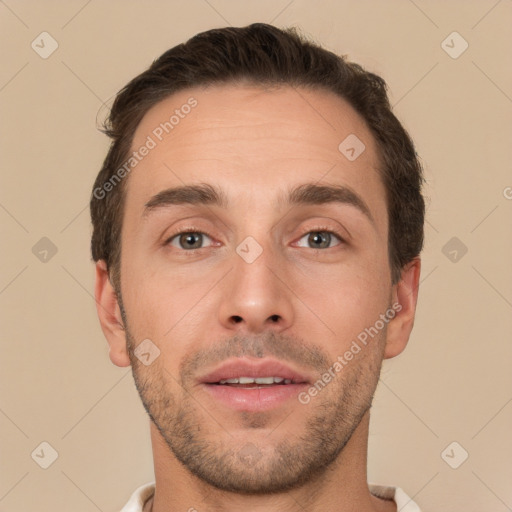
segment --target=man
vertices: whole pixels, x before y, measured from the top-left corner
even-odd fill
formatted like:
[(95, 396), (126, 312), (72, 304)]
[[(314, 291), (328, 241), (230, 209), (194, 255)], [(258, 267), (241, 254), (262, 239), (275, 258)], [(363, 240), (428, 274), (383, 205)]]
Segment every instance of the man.
[(93, 258), (96, 262), (96, 297), (98, 314), (115, 366), (132, 366), (135, 383), (149, 417), (156, 481), (137, 488), (122, 512), (226, 511), (267, 511), (412, 512), (420, 509), (400, 488), (367, 483), (367, 451), (370, 409), (383, 360), (403, 352), (412, 330), (417, 299), (424, 221), (423, 176), (411, 139), (390, 110), (383, 79), (305, 40), (292, 29), (284, 31), (262, 23), (243, 27), (207, 31), (164, 53), (149, 69), (130, 82), (116, 97), (105, 131), (113, 142), (95, 183), (91, 200)]

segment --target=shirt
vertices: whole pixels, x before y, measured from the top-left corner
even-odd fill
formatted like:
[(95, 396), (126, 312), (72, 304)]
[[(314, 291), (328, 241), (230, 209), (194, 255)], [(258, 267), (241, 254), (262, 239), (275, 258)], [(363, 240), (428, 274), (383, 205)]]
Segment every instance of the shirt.
[[(369, 486), (370, 493), (381, 498), (395, 501), (398, 512), (422, 512), (417, 504), (409, 498), (406, 494), (400, 487), (384, 486), (370, 483)], [(150, 482), (141, 486), (134, 491), (129, 500), (120, 512), (142, 512), (145, 502), (154, 494), (155, 486), (155, 482)]]

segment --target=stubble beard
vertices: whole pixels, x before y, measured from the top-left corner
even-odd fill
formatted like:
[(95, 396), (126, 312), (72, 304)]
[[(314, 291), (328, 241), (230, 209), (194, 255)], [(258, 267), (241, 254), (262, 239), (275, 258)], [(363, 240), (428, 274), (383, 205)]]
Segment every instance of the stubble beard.
[[(283, 423), (267, 413), (240, 413), (240, 422), (236, 422), (238, 433), (242, 424), (246, 431), (243, 439), (229, 435), (230, 426), (217, 410), (213, 419), (205, 410), (207, 405), (199, 404), (192, 388), (178, 387), (177, 380), (158, 363), (145, 368), (133, 353), (134, 339), (126, 327), (126, 333), (135, 384), (145, 409), (175, 458), (189, 471), (199, 479), (220, 490), (242, 494), (257, 495), (280, 493), (298, 488), (320, 478), (337, 459), (372, 404), (382, 362), (382, 353), (374, 347), (367, 348), (367, 357), (357, 366), (343, 368), (333, 381), (306, 405), (296, 402), (297, 412), (293, 411)], [(292, 418), (299, 413), (303, 416), (305, 411), (308, 416), (296, 433), (286, 432), (286, 425), (296, 425)], [(261, 428), (268, 428), (271, 433), (267, 438), (261, 435)]]

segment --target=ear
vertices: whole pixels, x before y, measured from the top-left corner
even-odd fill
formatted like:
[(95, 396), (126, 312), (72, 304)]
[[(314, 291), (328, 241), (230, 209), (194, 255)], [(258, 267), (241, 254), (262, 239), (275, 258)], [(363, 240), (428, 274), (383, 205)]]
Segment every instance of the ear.
[(392, 303), (393, 309), (396, 313), (392, 320), (389, 321), (387, 329), (386, 345), (384, 355), (385, 359), (392, 358), (401, 353), (406, 347), (411, 332), (413, 327), (417, 301), (421, 266), (421, 261), (419, 257), (414, 259), (403, 268), (400, 281), (393, 286), (392, 295)]
[(101, 260), (96, 263), (95, 286), (95, 298), (97, 311), (101, 327), (109, 345), (109, 355), (113, 364), (122, 367), (130, 366), (130, 361), (127, 349), (125, 331), (116, 293), (110, 281), (105, 260)]

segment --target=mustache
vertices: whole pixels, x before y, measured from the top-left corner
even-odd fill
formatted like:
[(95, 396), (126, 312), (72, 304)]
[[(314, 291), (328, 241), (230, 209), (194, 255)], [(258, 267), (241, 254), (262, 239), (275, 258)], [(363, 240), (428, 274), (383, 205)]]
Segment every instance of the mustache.
[(230, 358), (252, 357), (257, 358), (273, 357), (284, 362), (292, 362), (301, 367), (321, 371), (329, 366), (329, 357), (320, 347), (305, 343), (301, 338), (279, 334), (273, 331), (268, 331), (259, 335), (239, 334), (221, 341), (213, 343), (190, 355), (184, 357), (180, 364), (179, 372), (183, 383), (196, 375), (198, 371), (207, 366), (215, 366)]

